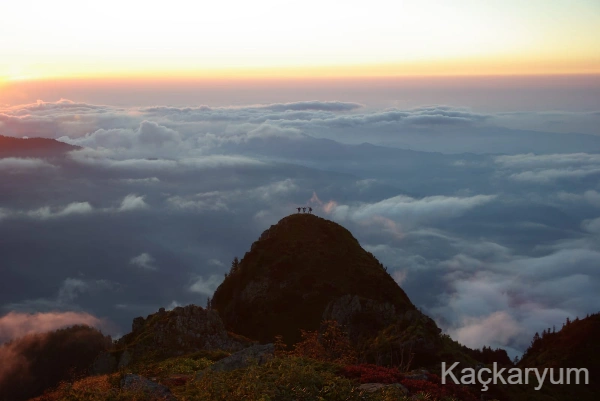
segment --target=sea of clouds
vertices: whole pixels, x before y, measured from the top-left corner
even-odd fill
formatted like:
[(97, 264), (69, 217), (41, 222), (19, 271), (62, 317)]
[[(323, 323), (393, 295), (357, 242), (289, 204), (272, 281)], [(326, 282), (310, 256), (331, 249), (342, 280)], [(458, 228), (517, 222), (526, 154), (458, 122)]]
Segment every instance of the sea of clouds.
[(128, 333), (132, 318), (164, 308), (193, 303), (202, 305), (222, 280), (234, 256), (242, 257), (261, 232), (302, 205), (311, 205), (317, 214), (346, 226), (364, 247), (376, 255), (415, 303), (455, 339), (470, 347), (501, 346), (514, 356), (526, 349), (534, 332), (562, 324), (565, 319), (598, 311), (600, 296), (600, 135), (535, 131), (514, 127), (578, 123), (600, 126), (600, 112), (476, 113), (467, 108), (429, 106), (411, 109), (371, 110), (357, 103), (312, 101), (229, 107), (121, 107), (62, 101), (0, 107), (0, 136), (52, 138), (80, 147), (60, 157), (36, 158), (8, 157), (0, 159), (0, 342), (36, 330), (47, 330), (78, 322), (109, 328), (116, 335)]

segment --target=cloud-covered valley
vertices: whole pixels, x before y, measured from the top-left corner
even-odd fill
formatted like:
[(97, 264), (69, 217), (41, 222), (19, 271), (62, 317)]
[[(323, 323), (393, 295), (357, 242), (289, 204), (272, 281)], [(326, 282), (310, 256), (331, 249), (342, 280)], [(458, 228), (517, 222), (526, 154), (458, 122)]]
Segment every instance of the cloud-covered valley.
[[(0, 108), (0, 135), (16, 137), (46, 137), (75, 147), (63, 154), (9, 155), (0, 157), (0, 286), (0, 339), (26, 331), (25, 315), (51, 329), (65, 324), (111, 322), (112, 335), (127, 333), (132, 319), (164, 307), (195, 303), (203, 305), (222, 278), (234, 256), (242, 257), (261, 232), (302, 205), (311, 205), (317, 214), (343, 224), (385, 265), (415, 303), (434, 318), (443, 329), (467, 346), (503, 346), (515, 355), (526, 348), (535, 332), (599, 310), (600, 258), (600, 136), (532, 131), (530, 127), (543, 127), (552, 118), (577, 119), (572, 113), (493, 114), (443, 106), (374, 110), (357, 103), (316, 101), (228, 107), (197, 106), (128, 108), (63, 101)], [(585, 119), (600, 119), (599, 114), (587, 113)]]

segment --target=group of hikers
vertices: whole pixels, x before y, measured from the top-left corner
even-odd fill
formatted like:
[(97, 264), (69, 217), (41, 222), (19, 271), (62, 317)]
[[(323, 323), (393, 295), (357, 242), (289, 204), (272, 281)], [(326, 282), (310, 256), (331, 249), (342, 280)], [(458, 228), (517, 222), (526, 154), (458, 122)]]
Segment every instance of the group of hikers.
[[(307, 207), (297, 207), (298, 213), (300, 213), (301, 208), (302, 210), (302, 212), (305, 213), (307, 208)], [(312, 207), (308, 207), (308, 212), (308, 213), (312, 213)]]

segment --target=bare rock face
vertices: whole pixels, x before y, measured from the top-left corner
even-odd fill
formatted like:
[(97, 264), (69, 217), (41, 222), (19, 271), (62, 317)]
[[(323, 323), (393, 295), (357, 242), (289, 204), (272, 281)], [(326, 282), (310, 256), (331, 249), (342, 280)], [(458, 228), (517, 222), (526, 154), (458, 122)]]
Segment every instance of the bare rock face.
[(323, 313), (323, 320), (335, 320), (341, 325), (346, 327), (351, 338), (356, 338), (367, 332), (373, 332), (392, 324), (397, 318), (396, 310), (395, 306), (388, 302), (380, 302), (355, 295), (346, 294), (328, 304)]
[(127, 367), (131, 363), (132, 357), (129, 351), (127, 350), (125, 350), (122, 354), (119, 360), (119, 362), (117, 368), (117, 369), (121, 369)]
[(398, 311), (394, 305), (388, 302), (382, 302), (355, 295), (347, 294), (330, 302), (323, 312), (323, 320), (335, 320), (344, 327), (352, 341), (359, 342), (361, 338), (379, 338), (379, 342), (367, 342), (365, 349), (374, 359), (376, 363), (403, 363), (412, 358), (411, 354), (416, 354), (416, 361), (422, 363), (431, 361), (439, 351), (441, 346), (438, 334), (440, 330), (432, 319), (415, 309), (411, 309)]
[(145, 320), (143, 317), (135, 317), (132, 324), (132, 332), (134, 332), (138, 331), (144, 326)]
[(118, 364), (126, 366), (131, 360), (136, 360), (145, 355), (175, 356), (202, 350), (223, 350), (235, 352), (251, 344), (251, 342), (237, 336), (233, 338), (228, 334), (218, 313), (195, 305), (189, 305), (184, 307), (178, 307), (170, 311), (166, 311), (162, 308), (157, 313), (150, 315), (146, 318), (140, 317), (134, 319), (133, 326), (133, 331), (119, 340), (118, 345), (125, 349)]
[(121, 385), (123, 389), (127, 390), (140, 391), (144, 393), (148, 400), (159, 401), (177, 401), (177, 399), (166, 386), (152, 382), (152, 381), (142, 376), (131, 374), (126, 374), (122, 380)]

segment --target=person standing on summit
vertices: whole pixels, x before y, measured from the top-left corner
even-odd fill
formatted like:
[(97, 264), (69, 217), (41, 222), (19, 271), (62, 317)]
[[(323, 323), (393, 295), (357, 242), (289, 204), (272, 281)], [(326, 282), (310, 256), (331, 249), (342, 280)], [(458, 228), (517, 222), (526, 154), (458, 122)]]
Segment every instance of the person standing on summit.
[(309, 209), (309, 213), (312, 213), (312, 207), (307, 208)]
[(306, 211), (306, 207), (302, 207), (303, 213), (307, 212)]
[(297, 207), (298, 213), (300, 213), (300, 211), (301, 207)]

